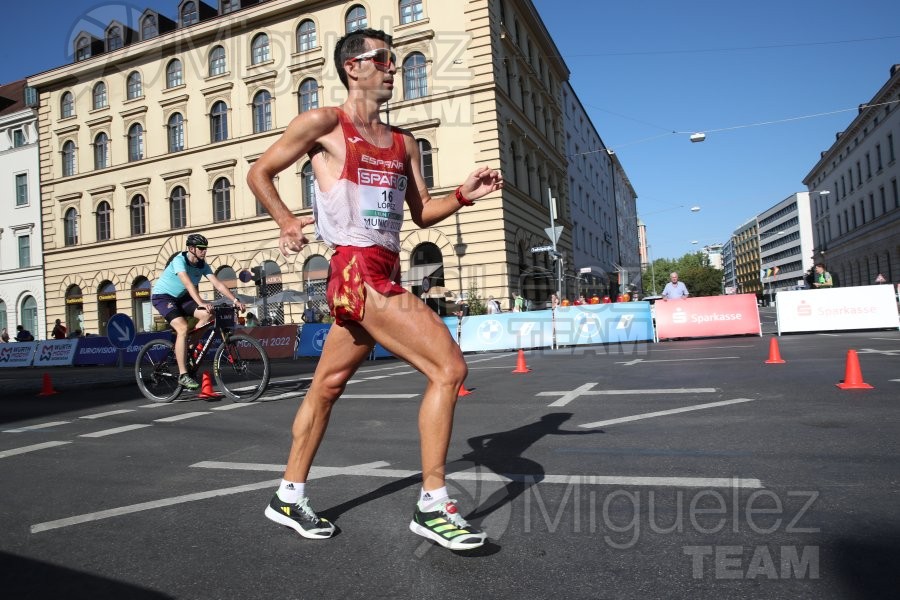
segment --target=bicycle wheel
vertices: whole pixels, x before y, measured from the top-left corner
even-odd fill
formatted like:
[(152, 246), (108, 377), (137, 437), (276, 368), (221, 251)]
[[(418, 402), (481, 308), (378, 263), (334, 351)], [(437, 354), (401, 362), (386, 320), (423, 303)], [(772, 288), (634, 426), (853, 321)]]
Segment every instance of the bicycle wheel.
[(180, 393), (182, 388), (178, 381), (179, 377), (179, 371), (174, 352), (174, 345), (171, 341), (159, 339), (151, 341), (144, 345), (139, 352), (135, 364), (135, 375), (138, 387), (143, 395), (148, 399), (155, 402), (172, 402)]
[(227, 396), (236, 402), (250, 402), (259, 398), (267, 387), (270, 376), (269, 358), (259, 341), (247, 335), (236, 334), (229, 337), (226, 343), (221, 344), (214, 357), (214, 375), (218, 384)]

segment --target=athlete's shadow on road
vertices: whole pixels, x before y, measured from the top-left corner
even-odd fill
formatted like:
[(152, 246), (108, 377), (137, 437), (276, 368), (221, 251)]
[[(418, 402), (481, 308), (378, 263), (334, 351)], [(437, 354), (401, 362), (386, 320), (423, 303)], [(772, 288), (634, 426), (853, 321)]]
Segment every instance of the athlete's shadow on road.
[[(471, 437), (467, 440), (472, 450), (446, 465), (446, 473), (477, 472), (484, 469), (509, 480), (505, 485), (478, 504), (465, 518), (474, 521), (481, 519), (514, 500), (532, 486), (544, 479), (545, 471), (541, 464), (524, 456), (529, 448), (544, 437), (550, 435), (586, 435), (602, 433), (602, 430), (577, 431), (564, 430), (560, 427), (572, 417), (572, 413), (553, 413), (544, 415), (538, 420), (518, 428)], [(323, 511), (321, 515), (335, 523), (344, 513), (367, 503), (421, 483), (422, 475), (418, 474), (392, 481), (368, 493)], [(453, 486), (451, 477), (451, 485), (462, 491), (462, 486)], [(478, 487), (483, 485), (482, 481), (477, 481)], [(455, 494), (451, 489), (451, 497)]]

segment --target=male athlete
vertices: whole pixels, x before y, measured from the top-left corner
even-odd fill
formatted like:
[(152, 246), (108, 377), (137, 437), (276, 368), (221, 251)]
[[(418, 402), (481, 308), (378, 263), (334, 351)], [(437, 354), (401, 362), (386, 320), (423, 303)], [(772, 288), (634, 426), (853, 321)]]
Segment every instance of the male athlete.
[(186, 342), (188, 330), (188, 317), (193, 316), (198, 319), (197, 328), (202, 327), (212, 319), (212, 304), (204, 300), (199, 294), (197, 286), (204, 275), (217, 290), (243, 310), (244, 306), (214, 274), (205, 260), (208, 244), (207, 238), (199, 234), (190, 234), (186, 241), (187, 250), (175, 256), (152, 287), (151, 294), (151, 302), (156, 309), (166, 320), (176, 333), (175, 354), (179, 370), (179, 384), (189, 390), (197, 390), (201, 385), (188, 374), (186, 364)]
[[(341, 107), (310, 110), (294, 118), (280, 139), (255, 162), (248, 175), (248, 185), (280, 227), (279, 248), (284, 255), (301, 250), (308, 241), (302, 228), (316, 222), (318, 238), (334, 248), (326, 294), (335, 323), (328, 335), (311, 385), (298, 411), (292, 428), (293, 440), (282, 484), (265, 511), (267, 518), (296, 530), (301, 536), (314, 539), (331, 538), (336, 527), (315, 514), (307, 500), (305, 486), (310, 467), (325, 432), (332, 408), (353, 374), (377, 342), (424, 374), (429, 379), (418, 416), (423, 484), (409, 529), (454, 551), (482, 546), (486, 533), (468, 524), (448, 495), (444, 479), (446, 459), (458, 391), (467, 374), (467, 365), (447, 328), (432, 310), (400, 286), (399, 237), (406, 205), (415, 224), (426, 229), (502, 186), (501, 174), (486, 167), (477, 168), (450, 196), (432, 199), (420, 171), (420, 154), (415, 140), (409, 133), (380, 122), (379, 107), (391, 98), (397, 68), (389, 34), (365, 28), (344, 36), (336, 44), (333, 61), (349, 96)], [(316, 183), (313, 218), (294, 216), (276, 192), (272, 178), (306, 154), (310, 155)]]

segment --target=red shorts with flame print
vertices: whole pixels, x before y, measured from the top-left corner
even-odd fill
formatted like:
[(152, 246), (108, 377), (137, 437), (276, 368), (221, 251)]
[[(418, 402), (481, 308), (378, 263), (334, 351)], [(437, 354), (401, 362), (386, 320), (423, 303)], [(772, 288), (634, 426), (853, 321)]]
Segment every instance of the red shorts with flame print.
[(362, 247), (346, 246), (337, 246), (331, 258), (327, 286), (327, 300), (336, 324), (342, 326), (349, 322), (360, 322), (364, 318), (366, 295), (366, 284), (381, 294), (388, 296), (406, 292), (400, 284), (400, 268), (399, 255), (379, 246)]

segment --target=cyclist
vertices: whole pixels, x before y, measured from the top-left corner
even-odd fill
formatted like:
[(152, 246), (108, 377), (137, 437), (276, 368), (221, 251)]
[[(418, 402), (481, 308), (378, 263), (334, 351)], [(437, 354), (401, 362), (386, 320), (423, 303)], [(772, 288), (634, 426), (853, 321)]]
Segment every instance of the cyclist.
[(190, 390), (197, 390), (201, 385), (188, 374), (186, 364), (186, 342), (188, 330), (188, 317), (193, 316), (198, 319), (197, 329), (205, 325), (213, 318), (212, 304), (201, 298), (197, 286), (204, 275), (216, 289), (243, 311), (245, 306), (213, 273), (206, 261), (208, 242), (204, 236), (196, 233), (188, 236), (186, 243), (186, 250), (175, 256), (152, 287), (151, 300), (154, 307), (166, 320), (176, 333), (175, 354), (179, 370), (179, 384)]

